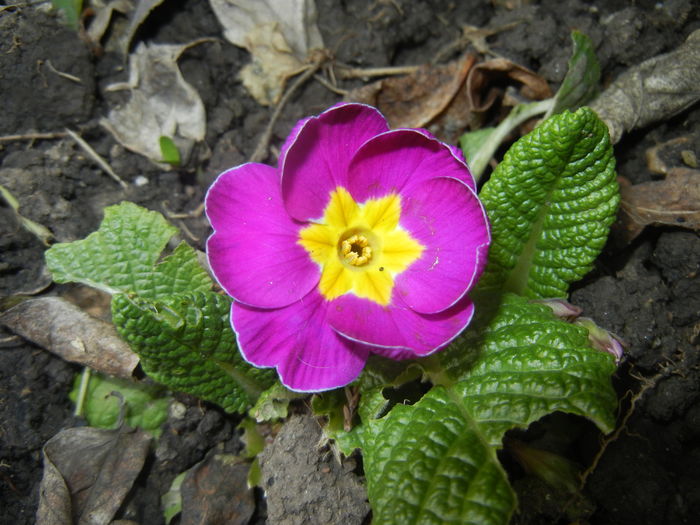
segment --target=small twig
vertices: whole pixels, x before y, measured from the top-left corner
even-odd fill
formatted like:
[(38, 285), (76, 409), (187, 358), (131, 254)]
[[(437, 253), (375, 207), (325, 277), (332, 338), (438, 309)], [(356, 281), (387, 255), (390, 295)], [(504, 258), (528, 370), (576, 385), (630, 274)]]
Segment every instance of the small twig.
[(80, 382), (79, 389), (76, 401), (76, 406), (74, 412), (74, 416), (82, 416), (85, 400), (87, 396), (87, 392), (90, 379), (91, 375), (91, 369), (87, 366), (83, 368)]
[(204, 211), (205, 204), (201, 203), (193, 210), (189, 212), (184, 212), (178, 213), (170, 211), (167, 205), (167, 201), (163, 201), (162, 206), (166, 216), (169, 219), (186, 219), (199, 218)]
[(54, 73), (61, 77), (79, 84), (82, 84), (82, 80), (79, 77), (57, 70), (48, 59), (44, 63), (49, 70)]
[(368, 78), (382, 76), (387, 76), (407, 74), (413, 73), (419, 70), (421, 66), (414, 65), (410, 66), (394, 66), (370, 68), (355, 68), (342, 65), (337, 65), (339, 70), (338, 75), (342, 78), (346, 79), (359, 78)]
[(60, 138), (65, 138), (69, 134), (65, 132), (50, 132), (42, 133), (38, 132), (36, 133), (31, 133), (10, 135), (0, 136), (0, 142), (6, 142), (28, 140), (55, 139)]
[(89, 157), (99, 165), (108, 175), (125, 189), (129, 186), (116, 174), (105, 160), (85, 141), (78, 135), (67, 128), (66, 131), (71, 138), (87, 153)]
[(274, 127), (283, 109), (293, 94), (315, 74), (324, 64), (327, 59), (325, 56), (318, 59), (307, 67), (307, 68), (294, 82), (286, 91), (277, 105), (264, 132), (260, 138), (253, 154), (250, 158), (250, 162), (259, 162), (265, 159), (268, 153), (269, 143), (271, 139)]
[(346, 96), (348, 94), (348, 90), (341, 89), (334, 85), (319, 74), (315, 74), (314, 79), (316, 80), (329, 90), (334, 93), (342, 96)]

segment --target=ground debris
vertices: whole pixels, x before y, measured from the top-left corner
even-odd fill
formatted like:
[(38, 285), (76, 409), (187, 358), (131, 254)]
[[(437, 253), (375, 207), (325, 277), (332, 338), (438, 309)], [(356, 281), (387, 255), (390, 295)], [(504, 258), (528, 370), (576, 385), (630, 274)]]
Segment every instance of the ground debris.
[(118, 335), (113, 324), (93, 317), (64, 299), (53, 297), (42, 297), (23, 301), (0, 315), (0, 323), (6, 326), (12, 331), (66, 360), (88, 366), (105, 374), (128, 379), (132, 378), (132, 373), (140, 359)]
[(43, 449), (44, 472), (39, 491), (39, 506), (36, 519), (37, 525), (64, 525), (72, 523), (80, 525), (106, 525), (111, 523), (143, 466), (151, 438), (149, 434), (139, 429), (132, 430), (124, 428), (110, 430), (88, 427), (65, 429), (47, 442)]

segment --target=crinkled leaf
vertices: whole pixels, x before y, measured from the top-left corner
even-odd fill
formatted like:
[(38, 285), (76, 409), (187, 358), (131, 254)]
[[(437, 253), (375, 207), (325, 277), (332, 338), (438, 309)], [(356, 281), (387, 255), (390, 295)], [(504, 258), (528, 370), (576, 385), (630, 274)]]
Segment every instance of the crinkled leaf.
[(596, 56), (594, 47), (589, 37), (581, 32), (574, 30), (571, 34), (573, 45), (573, 52), (568, 64), (568, 71), (555, 97), (550, 114), (557, 114), (566, 109), (573, 110), (591, 101), (598, 93), (600, 78), (600, 66)]
[(615, 366), (610, 355), (590, 348), (586, 330), (555, 318), (548, 307), (510, 294), (504, 297), (502, 305), (485, 329), (461, 338), (426, 368), (437, 385), (415, 405), (397, 405), (383, 419), (365, 420), (362, 438), (369, 497), (374, 511), (374, 523), (472, 523), (482, 525), (507, 523), (517, 501), (496, 455), (505, 431), (515, 427), (524, 427), (550, 412), (563, 411), (590, 417), (604, 432), (613, 429), (616, 397), (609, 380)]
[(565, 297), (570, 283), (579, 279), (591, 269), (593, 262), (604, 246), (619, 203), (619, 196), (614, 167), (615, 163), (606, 127), (589, 108), (584, 107), (574, 113), (566, 112), (554, 116), (520, 140), (509, 150), (480, 194), (491, 222), (493, 238), (489, 255), (489, 264), (480, 282), (481, 290), (503, 290), (537, 298)]
[(218, 404), (228, 411), (244, 411), (255, 401), (262, 391), (274, 383), (275, 375), (272, 371), (254, 368), (244, 362), (238, 350), (229, 321), (230, 300), (212, 292), (199, 292), (168, 296), (159, 301), (151, 301), (141, 297), (124, 294), (114, 295), (112, 305), (112, 316), (120, 334), (140, 356), (142, 366), (149, 376), (175, 390), (183, 391)]
[(79, 282), (111, 293), (130, 292), (146, 298), (155, 299), (164, 295), (192, 291), (207, 291), (211, 289), (212, 282), (205, 270), (197, 263), (196, 251), (183, 242), (161, 264), (155, 264), (169, 239), (178, 231), (158, 213), (147, 210), (129, 202), (105, 208), (105, 216), (98, 230), (82, 240), (54, 245), (46, 253), (46, 260), (56, 282)]

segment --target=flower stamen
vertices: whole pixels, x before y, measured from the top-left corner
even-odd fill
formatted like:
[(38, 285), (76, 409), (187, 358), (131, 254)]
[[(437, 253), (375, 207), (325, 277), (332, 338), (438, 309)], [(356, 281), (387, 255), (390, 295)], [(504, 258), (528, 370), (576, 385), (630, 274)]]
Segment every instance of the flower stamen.
[(363, 235), (359, 234), (355, 234), (350, 237), (342, 241), (340, 249), (340, 254), (347, 263), (353, 266), (364, 266), (372, 259), (372, 249), (367, 238)]

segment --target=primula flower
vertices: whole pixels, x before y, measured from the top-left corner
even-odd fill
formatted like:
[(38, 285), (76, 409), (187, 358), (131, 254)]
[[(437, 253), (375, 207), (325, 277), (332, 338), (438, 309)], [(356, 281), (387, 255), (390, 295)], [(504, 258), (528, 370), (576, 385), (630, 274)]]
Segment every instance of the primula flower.
[(399, 129), (390, 131), (384, 117), (370, 105), (340, 104), (298, 123), (282, 148), (278, 168), (256, 163), (244, 164), (221, 174), (206, 194), (206, 213), (215, 231), (207, 241), (208, 262), (221, 287), (234, 299), (230, 317), (243, 357), (257, 367), (276, 367), (284, 385), (295, 391), (321, 391), (345, 385), (358, 377), (370, 352), (396, 359), (424, 356), (443, 348), (465, 328), (473, 316), (474, 305), (467, 296), (485, 266), (490, 236), (486, 214), (475, 192), (475, 183), (459, 150), (443, 144), (425, 130)]

